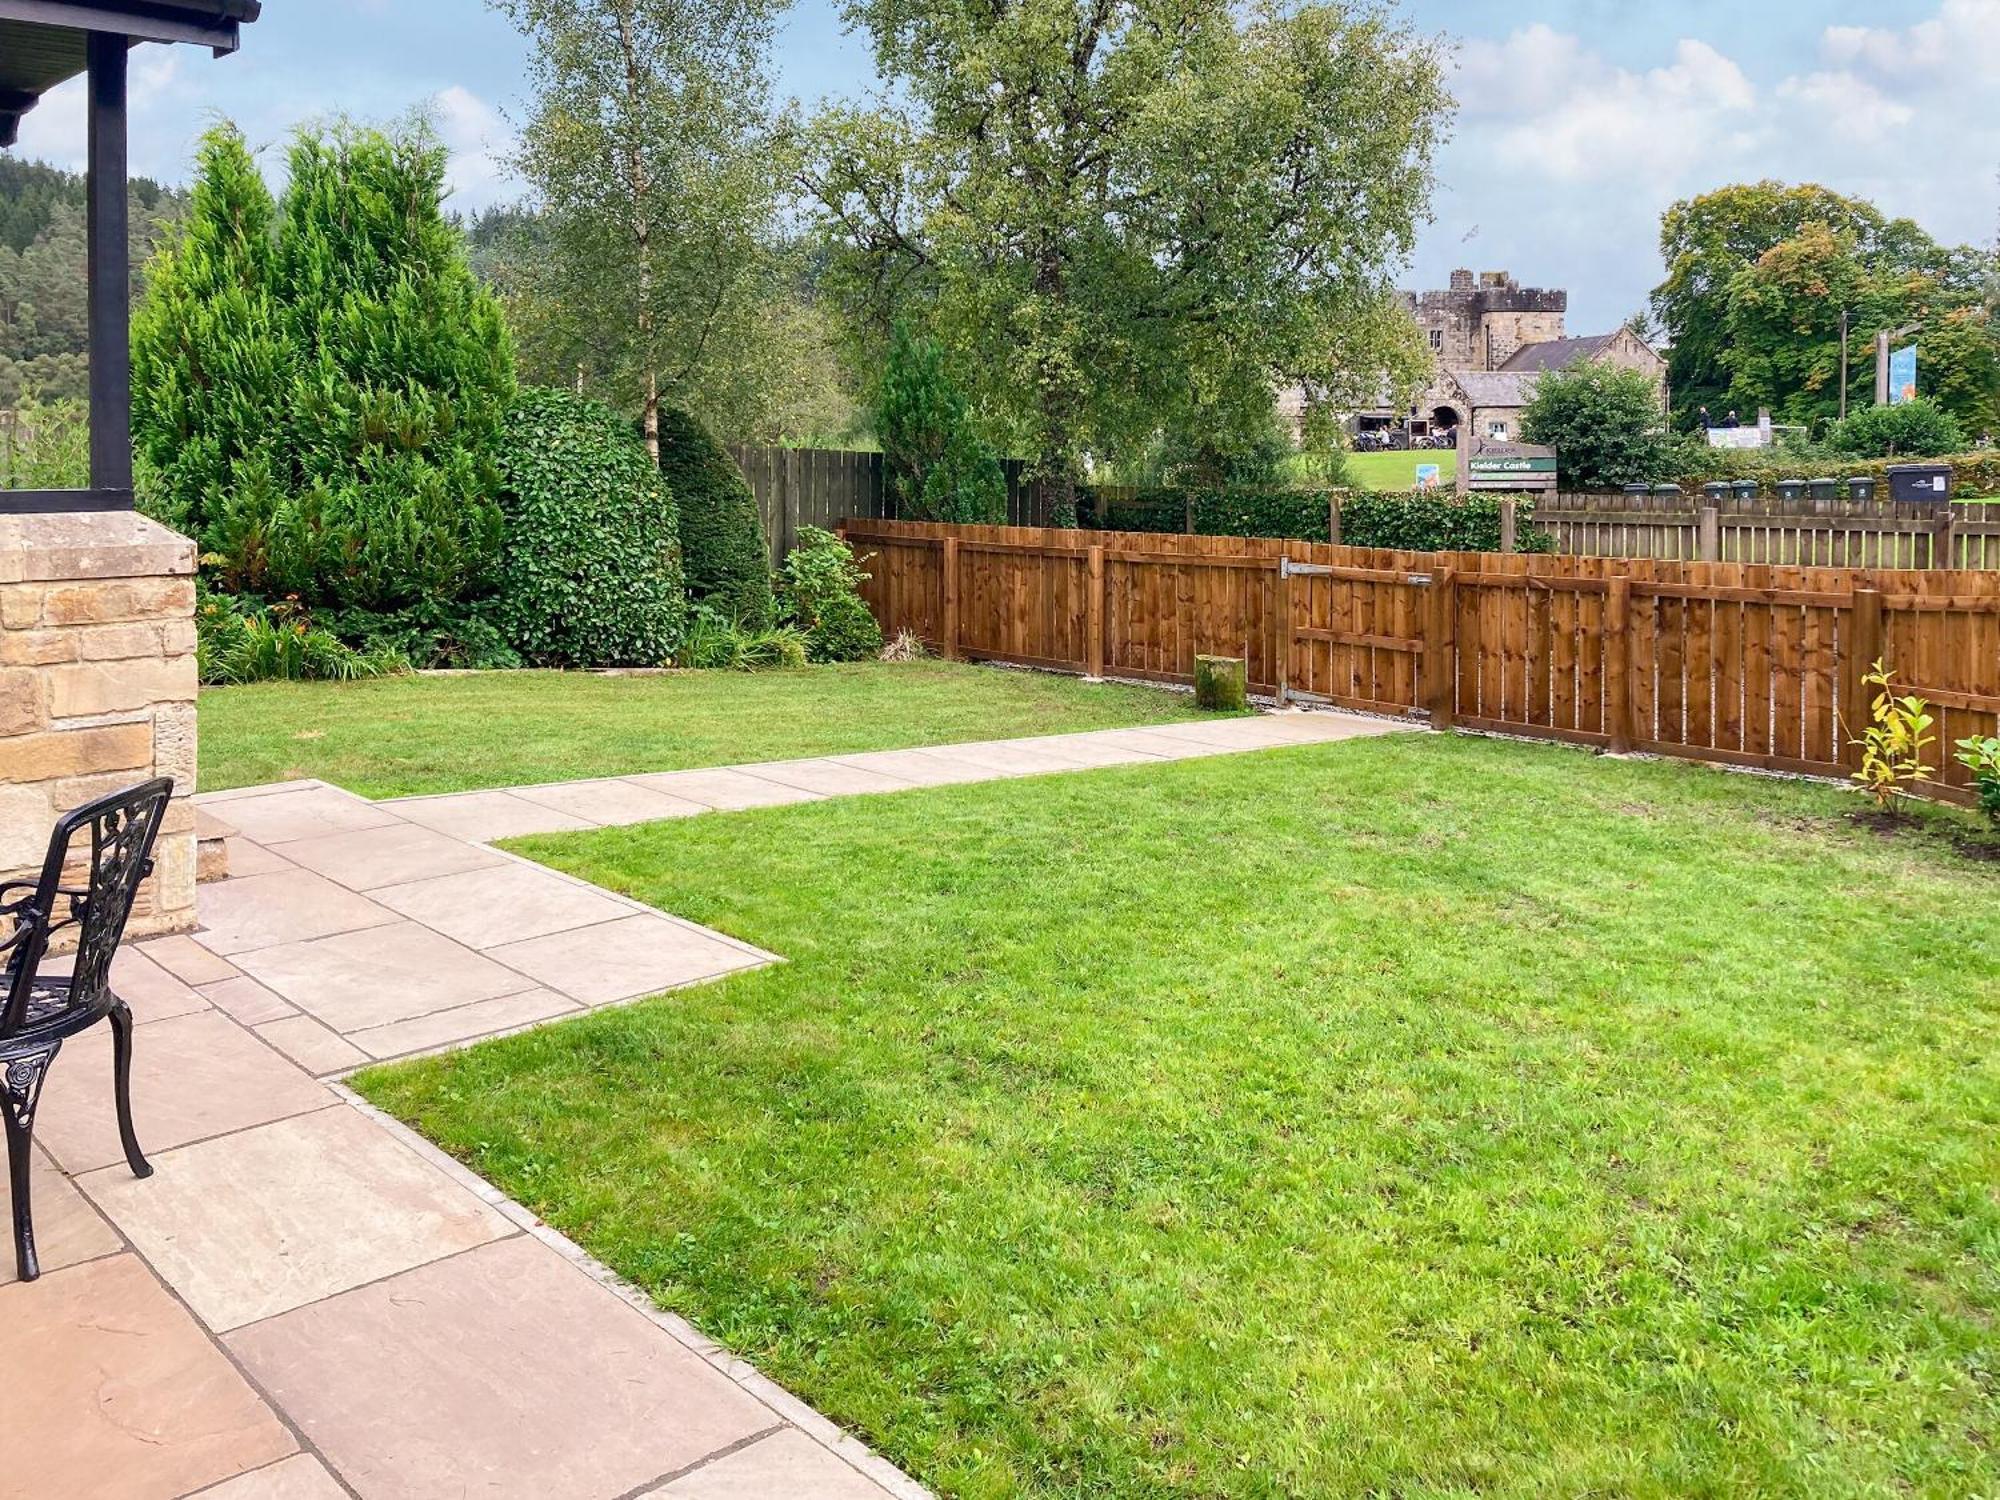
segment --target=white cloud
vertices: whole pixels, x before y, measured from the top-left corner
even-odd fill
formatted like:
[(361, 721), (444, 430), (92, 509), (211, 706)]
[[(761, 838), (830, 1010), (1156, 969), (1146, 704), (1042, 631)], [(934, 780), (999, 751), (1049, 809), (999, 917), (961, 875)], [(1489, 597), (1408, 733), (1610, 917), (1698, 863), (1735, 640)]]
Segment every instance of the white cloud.
[(440, 91), (432, 99), (431, 106), (439, 137), (449, 152), (448, 187), (460, 209), (478, 210), (512, 194), (518, 186), (505, 162), (514, 148), (514, 133), (496, 109), (464, 87), (454, 84)]
[[(22, 120), (19, 147), (23, 156), (36, 157), (80, 171), (85, 164), (87, 149), (87, 98), (84, 78), (76, 78), (47, 93)], [(183, 100), (184, 91), (179, 48), (155, 46), (139, 48), (131, 54), (128, 78), (128, 114), (132, 136), (138, 138), (152, 119), (177, 107)], [(142, 164), (134, 162), (134, 171), (143, 170)]]
[(1822, 56), (1839, 69), (1875, 73), (1891, 79), (1951, 78), (1974, 90), (1992, 90), (2000, 79), (2000, 0), (1942, 0), (1938, 14), (1905, 28), (1829, 26), (1822, 37)]
[(1916, 118), (1916, 108), (1888, 95), (1868, 81), (1849, 71), (1823, 71), (1784, 80), (1777, 91), (1779, 99), (1808, 112), (1836, 136), (1857, 143), (1873, 143), (1905, 128)]
[(1638, 71), (1614, 65), (1575, 36), (1539, 23), (1511, 35), (1499, 45), (1472, 44), (1459, 57), (1458, 90), (1465, 113), (1490, 155), (1567, 183), (1679, 180), (1694, 165), (1741, 152), (1754, 138), (1755, 89), (1739, 65), (1707, 42), (1685, 39), (1677, 43), (1671, 63)]

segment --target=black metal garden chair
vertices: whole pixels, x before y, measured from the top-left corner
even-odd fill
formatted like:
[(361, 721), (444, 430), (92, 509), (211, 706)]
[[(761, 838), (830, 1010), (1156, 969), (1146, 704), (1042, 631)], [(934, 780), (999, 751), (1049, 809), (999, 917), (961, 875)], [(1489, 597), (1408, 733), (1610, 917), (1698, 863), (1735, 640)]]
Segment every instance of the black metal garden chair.
[[(66, 1039), (107, 1018), (113, 1030), (116, 1108), (123, 1149), (132, 1172), (141, 1179), (152, 1174), (134, 1134), (130, 1104), (132, 1013), (109, 987), (110, 969), (140, 885), (153, 867), (152, 850), (172, 792), (172, 781), (161, 778), (105, 797), (64, 815), (55, 826), (39, 879), (0, 882), (0, 918), (12, 918), (13, 930), (0, 944), (5, 963), (0, 1031), (0, 1099), (4, 1115), (18, 1272), (24, 1283), (39, 1276), (29, 1203), (34, 1115), (49, 1068)], [(79, 932), (71, 975), (47, 977), (40, 972), (52, 935), (73, 926)], [(88, 830), (88, 871), (81, 886), (63, 884), (76, 842)]]

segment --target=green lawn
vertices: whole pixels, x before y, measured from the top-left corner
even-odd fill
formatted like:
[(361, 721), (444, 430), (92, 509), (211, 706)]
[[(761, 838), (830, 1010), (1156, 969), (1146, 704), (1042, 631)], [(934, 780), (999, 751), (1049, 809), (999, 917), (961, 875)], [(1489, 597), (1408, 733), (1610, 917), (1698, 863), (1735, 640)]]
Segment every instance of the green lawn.
[(1348, 453), (1344, 458), (1350, 483), (1358, 488), (1386, 492), (1403, 492), (1414, 488), (1416, 480), (1416, 469), (1419, 464), (1439, 465), (1441, 485), (1449, 485), (1455, 480), (1457, 454), (1452, 450)]
[(385, 678), (351, 683), (274, 683), (204, 690), (200, 705), (200, 787), (209, 790), (314, 776), (373, 798), (1126, 726), (1195, 716), (1191, 697), (1164, 690), (929, 660), (752, 673), (707, 672), (625, 677), (538, 671)]
[(360, 1086), (617, 1268), (950, 1497), (1965, 1495), (2000, 1493), (2000, 867), (1967, 859), (1941, 829), (1971, 825), (1955, 813), (1889, 838), (1849, 821), (1856, 798), (1825, 788), (1473, 738), (1403, 736), (1242, 757), (898, 794), (520, 842), (530, 854), (787, 955), (780, 967), (362, 1078)]

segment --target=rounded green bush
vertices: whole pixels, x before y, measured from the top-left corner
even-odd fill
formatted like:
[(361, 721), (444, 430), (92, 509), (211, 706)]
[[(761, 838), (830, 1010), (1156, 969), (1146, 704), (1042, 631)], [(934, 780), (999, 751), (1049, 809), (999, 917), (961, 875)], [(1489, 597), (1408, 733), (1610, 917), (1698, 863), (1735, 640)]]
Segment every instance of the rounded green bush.
[(737, 464), (698, 420), (684, 411), (662, 409), (659, 422), (660, 470), (679, 507), (679, 534), (689, 596), (750, 630), (764, 629), (772, 623), (773, 603), (767, 544), (753, 495)]
[(501, 501), (507, 524), (499, 617), (511, 643), (524, 658), (541, 665), (594, 667), (662, 664), (679, 648), (685, 632), (687, 612), (675, 499), (623, 417), (601, 404), (557, 388), (523, 390), (510, 409), (499, 457), (504, 483)]

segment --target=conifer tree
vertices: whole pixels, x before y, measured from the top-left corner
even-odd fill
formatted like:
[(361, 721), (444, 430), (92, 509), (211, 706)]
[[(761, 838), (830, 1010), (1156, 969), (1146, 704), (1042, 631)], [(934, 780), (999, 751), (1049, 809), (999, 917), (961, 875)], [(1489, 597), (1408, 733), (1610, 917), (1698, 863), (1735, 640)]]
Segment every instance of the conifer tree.
[(503, 532), (493, 454), (514, 386), (511, 353), (497, 304), (471, 274), (458, 236), (441, 213), (445, 155), (421, 127), (395, 135), (351, 127), (297, 137), (284, 199), (275, 206), (235, 128), (223, 125), (204, 138), (189, 223), (157, 263), (134, 325), (134, 423), (152, 511), (197, 536), (226, 588), (375, 613), (447, 610), (491, 587)]

